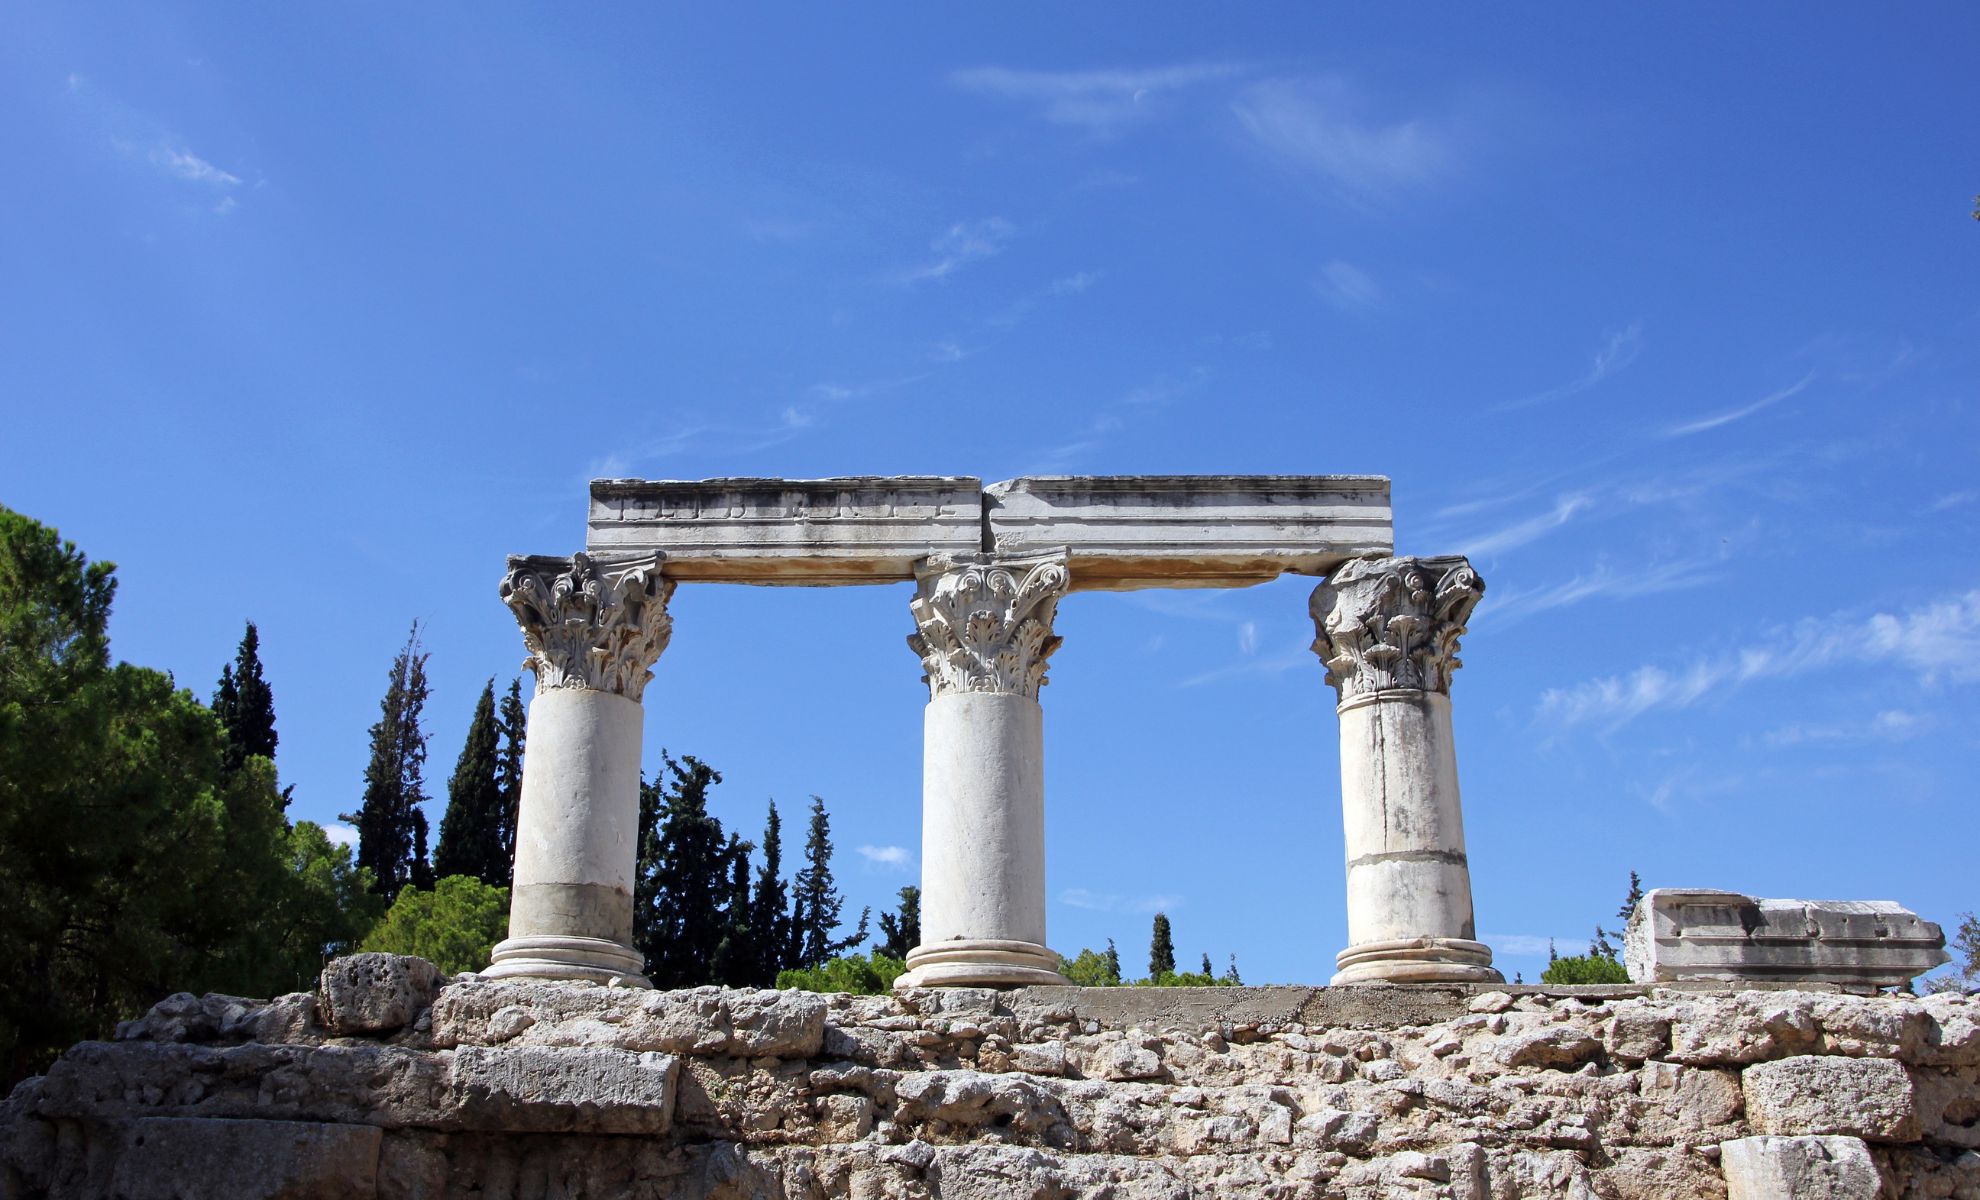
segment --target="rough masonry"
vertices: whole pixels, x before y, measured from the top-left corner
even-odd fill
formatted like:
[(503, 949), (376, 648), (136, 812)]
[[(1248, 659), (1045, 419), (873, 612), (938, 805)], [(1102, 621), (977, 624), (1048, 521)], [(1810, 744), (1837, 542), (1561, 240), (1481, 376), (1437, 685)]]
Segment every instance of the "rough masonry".
[(1555, 990), (1458, 985), (1185, 989), (916, 989), (881, 998), (703, 988), (669, 993), (573, 983), (462, 977), (438, 989), (418, 961), (363, 955), (331, 966), (321, 991), (264, 1001), (176, 995), (105, 1043), (82, 1043), (0, 1105), (0, 1196), (330, 1200), (447, 1197), (799, 1197), (1180, 1200), (1193, 1197), (1689, 1200), (1701, 1197), (1980, 1198), (1980, 999), (1811, 991), (1702, 991), (1679, 985)]

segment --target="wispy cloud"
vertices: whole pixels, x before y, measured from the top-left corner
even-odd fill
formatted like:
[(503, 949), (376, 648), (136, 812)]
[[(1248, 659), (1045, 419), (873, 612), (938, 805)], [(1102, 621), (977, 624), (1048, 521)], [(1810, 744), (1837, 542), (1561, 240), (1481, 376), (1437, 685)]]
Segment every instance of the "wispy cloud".
[(1811, 372), (1797, 382), (1741, 407), (1669, 427), (1662, 431), (1662, 436), (1668, 438), (1684, 437), (1718, 428), (1743, 419), (1802, 392), (1815, 380), (1816, 374)]
[(151, 151), (150, 160), (173, 176), (185, 180), (218, 187), (234, 187), (243, 182), (239, 177), (217, 167), (189, 151), (168, 146), (158, 146)]
[(1882, 743), (1909, 740), (1926, 732), (1934, 723), (1929, 715), (1903, 710), (1892, 709), (1879, 711), (1866, 720), (1836, 723), (1790, 724), (1767, 732), (1763, 737), (1765, 744), (1771, 748), (1867, 741)]
[(79, 73), (68, 73), (65, 82), (69, 99), (117, 153), (167, 179), (205, 190), (208, 195), (217, 196), (210, 209), (223, 216), (238, 207), (238, 198), (231, 193), (245, 185), (242, 175), (224, 168), (188, 148), (185, 140), (155, 118), (119, 101)]
[(1676, 666), (1644, 665), (1624, 675), (1601, 678), (1566, 688), (1549, 689), (1541, 695), (1536, 715), (1541, 725), (1563, 728), (1600, 722), (1612, 730), (1655, 710), (1680, 710), (1762, 679), (1788, 677), (1840, 663), (1905, 667), (1929, 685), (1944, 681), (1963, 684), (1980, 681), (1980, 589), (1899, 614), (1879, 613), (1863, 619), (1844, 613), (1818, 619), (1810, 618), (1758, 637), (1748, 646)]
[(1003, 218), (995, 216), (979, 220), (958, 222), (929, 242), (935, 258), (904, 273), (901, 280), (908, 283), (946, 279), (965, 266), (993, 257), (1001, 253), (1015, 232), (1013, 226)]
[(1081, 294), (1091, 287), (1099, 280), (1099, 275), (1094, 272), (1081, 271), (1074, 274), (1053, 280), (1047, 290), (1054, 296)]
[(1637, 358), (1643, 348), (1642, 323), (1636, 322), (1620, 330), (1609, 333), (1595, 353), (1587, 371), (1565, 384), (1493, 406), (1495, 412), (1511, 411), (1560, 400), (1587, 390), (1606, 380), (1627, 367)]
[(1240, 124), (1256, 145), (1282, 166), (1325, 185), (1340, 199), (1359, 207), (1381, 207), (1402, 194), (1425, 187), (1450, 172), (1454, 157), (1446, 136), (1423, 117), (1387, 121), (1365, 116), (1366, 102), (1344, 78), (1336, 76), (1313, 80), (1265, 80), (1245, 88), (1231, 106)]
[(1256, 622), (1247, 620), (1240, 623), (1238, 630), (1238, 643), (1240, 652), (1248, 655), (1253, 653), (1257, 649), (1258, 641), (1258, 628)]
[(1335, 260), (1323, 267), (1315, 288), (1322, 298), (1335, 307), (1344, 311), (1367, 309), (1379, 305), (1383, 296), (1382, 288), (1368, 273), (1348, 262)]
[(1969, 504), (1980, 498), (1980, 491), (1965, 490), (1949, 493), (1938, 497), (1929, 507), (1929, 511), (1941, 512)]
[(1206, 367), (1198, 366), (1182, 376), (1162, 376), (1131, 389), (1095, 412), (1086, 425), (1074, 438), (1044, 451), (1031, 468), (1032, 473), (1049, 474), (1066, 469), (1149, 413), (1163, 408), (1199, 387), (1210, 377)]
[(1591, 600), (1620, 600), (1687, 589), (1712, 582), (1716, 577), (1710, 569), (1712, 562), (1702, 559), (1688, 559), (1649, 565), (1636, 570), (1617, 571), (1604, 561), (1591, 570), (1550, 586), (1519, 592), (1502, 592), (1489, 596), (1473, 625), (1483, 620), (1507, 625), (1545, 611), (1574, 605)]
[(858, 845), (855, 850), (870, 864), (894, 867), (904, 867), (912, 861), (913, 855), (908, 848), (896, 845)]
[(1550, 510), (1459, 542), (1459, 552), (1466, 555), (1483, 556), (1525, 545), (1564, 525), (1594, 504), (1594, 497), (1586, 492), (1573, 492), (1558, 497)]
[(1105, 69), (1074, 71), (1043, 71), (991, 66), (952, 71), (948, 81), (961, 90), (1031, 105), (1045, 121), (1076, 127), (1098, 134), (1108, 134), (1153, 114), (1166, 94), (1199, 84), (1234, 77), (1245, 69), (1235, 64), (1203, 62), (1141, 69)]
[(639, 469), (640, 464), (687, 454), (748, 454), (776, 447), (795, 439), (818, 424), (819, 418), (811, 408), (789, 404), (768, 420), (755, 424), (691, 423), (629, 445), (589, 464), (587, 478), (623, 478)]
[(1255, 648), (1243, 652), (1249, 656), (1232, 663), (1187, 677), (1175, 684), (1177, 688), (1191, 688), (1235, 678), (1279, 675), (1294, 669), (1319, 669), (1318, 661), (1308, 644), (1311, 640), (1309, 636), (1305, 642), (1264, 656), (1255, 655)]
[(1092, 911), (1145, 913), (1172, 912), (1183, 906), (1185, 897), (1174, 894), (1155, 894), (1136, 897), (1110, 893), (1101, 893), (1083, 888), (1070, 888), (1062, 891), (1057, 898), (1061, 904)]
[(358, 840), (358, 831), (351, 827), (339, 824), (326, 824), (321, 827), (329, 841), (335, 845), (355, 847)]

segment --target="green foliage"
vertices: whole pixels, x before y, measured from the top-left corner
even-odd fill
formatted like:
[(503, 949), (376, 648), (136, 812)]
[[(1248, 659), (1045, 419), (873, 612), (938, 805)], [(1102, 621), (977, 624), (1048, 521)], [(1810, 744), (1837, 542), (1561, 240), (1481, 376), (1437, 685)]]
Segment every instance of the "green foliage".
[(786, 969), (777, 974), (775, 986), (780, 989), (794, 989), (825, 993), (844, 992), (861, 995), (875, 995), (890, 992), (894, 982), (906, 969), (905, 962), (876, 951), (866, 955), (850, 955), (832, 958), (815, 967)]
[(1149, 975), (1151, 979), (1174, 973), (1176, 965), (1170, 923), (1165, 914), (1157, 911), (1153, 919), (1153, 924), (1149, 964)]
[(436, 876), (469, 875), (497, 888), (509, 885), (513, 863), (506, 858), (503, 843), (504, 801), (500, 779), (500, 729), (496, 714), (494, 683), (490, 678), (477, 701), (463, 748), (449, 783), (449, 801), (442, 819), (432, 866)]
[(898, 914), (882, 913), (878, 920), (884, 941), (875, 950), (891, 958), (905, 960), (908, 952), (920, 943), (920, 920), (919, 911), (920, 889), (912, 884), (901, 888), (898, 893), (900, 904)]
[(1089, 949), (1082, 949), (1074, 959), (1068, 961), (1061, 958), (1059, 971), (1070, 982), (1078, 986), (1096, 987), (1121, 986), (1122, 981), (1119, 975), (1117, 964), (1110, 964), (1108, 957)]
[(509, 890), (491, 886), (473, 877), (456, 875), (440, 878), (430, 891), (412, 887), (403, 888), (382, 921), (364, 937), (358, 949), (416, 956), (427, 959), (448, 974), (477, 970), (489, 963), (493, 946), (506, 935), (509, 906)]
[(8, 985), (0, 990), (0, 1083), (44, 1066), (57, 1050), (82, 1037), (108, 1035), (111, 1026), (177, 989), (269, 994), (292, 975), (277, 917), (293, 886), (284, 860), (288, 837), (272, 763), (254, 754), (227, 771), (228, 734), (212, 712), (163, 673), (110, 661), (107, 625), (116, 585), (112, 564), (93, 563), (52, 529), (0, 507), (0, 913), (0, 954), (11, 968)]
[(719, 821), (707, 812), (707, 792), (722, 776), (692, 755), (677, 760), (663, 752), (664, 782), (642, 784), (639, 862), (635, 882), (634, 942), (645, 956), (648, 976), (658, 989), (685, 987), (719, 981), (714, 976), (725, 941), (730, 945), (720, 966), (736, 970), (749, 955), (735, 943), (736, 926), (749, 926), (746, 908), (739, 908), (732, 886), (737, 852), (746, 858), (748, 845), (726, 837)]
[(784, 954), (793, 937), (787, 885), (781, 874), (781, 819), (774, 800), (769, 802), (763, 843), (764, 861), (758, 871), (749, 907), (750, 953), (747, 970), (738, 980), (742, 985), (759, 987), (773, 986), (784, 964)]
[(831, 937), (839, 926), (843, 899), (835, 884), (830, 864), (833, 849), (829, 836), (829, 821), (822, 798), (814, 795), (805, 855), (807, 864), (795, 875), (791, 935), (786, 964), (797, 968), (818, 967), (842, 952), (866, 940), (870, 909), (863, 910), (853, 935), (839, 939)]
[(1542, 975), (1542, 983), (1561, 985), (1599, 984), (1622, 984), (1630, 982), (1626, 970), (1615, 958), (1598, 954), (1584, 956), (1554, 957)]
[(230, 772), (238, 770), (249, 756), (273, 759), (279, 738), (276, 732), (272, 692), (266, 681), (258, 654), (259, 641), (257, 626), (248, 621), (233, 664), (225, 666), (211, 706), (226, 732), (225, 768)]
[(386, 902), (372, 890), (369, 872), (355, 865), (350, 847), (332, 843), (320, 825), (300, 820), (288, 831), (287, 864), (294, 884), (283, 908), (276, 913), (273, 925), (280, 932), (285, 978), (279, 990), (309, 990), (325, 961), (352, 952), (386, 912)]
[(426, 755), (426, 737), (419, 724), (428, 691), (426, 668), (428, 653), (421, 648), (418, 622), (414, 623), (405, 645), (393, 659), (379, 721), (370, 728), (371, 754), (364, 776), (365, 788), (359, 811), (339, 818), (356, 826), (359, 837), (357, 863), (372, 872), (375, 890), (390, 901), (406, 886), (431, 887), (431, 871), (427, 861), (428, 822), (424, 814), (423, 767)]

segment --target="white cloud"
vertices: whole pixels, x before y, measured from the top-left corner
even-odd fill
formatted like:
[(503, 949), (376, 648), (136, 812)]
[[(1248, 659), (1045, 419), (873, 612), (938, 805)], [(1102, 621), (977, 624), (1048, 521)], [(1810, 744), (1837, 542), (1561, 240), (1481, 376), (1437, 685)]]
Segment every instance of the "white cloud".
[(1701, 586), (1714, 580), (1704, 560), (1680, 560), (1650, 566), (1634, 571), (1615, 571), (1606, 563), (1598, 563), (1593, 570), (1553, 586), (1522, 592), (1488, 593), (1486, 604), (1480, 610), (1479, 618), (1506, 624), (1551, 609), (1569, 606), (1593, 599), (1626, 599)]
[(1825, 724), (1790, 724), (1764, 734), (1764, 741), (1771, 748), (1785, 748), (1802, 745), (1867, 741), (1883, 743), (1910, 740), (1932, 728), (1933, 722), (1929, 715), (1901, 710), (1882, 710), (1865, 721)]
[(1060, 903), (1091, 911), (1149, 913), (1174, 911), (1184, 905), (1185, 897), (1173, 894), (1157, 894), (1133, 897), (1110, 893), (1100, 893), (1084, 888), (1070, 888), (1062, 891), (1057, 898)]
[(1194, 63), (1147, 69), (1106, 69), (1079, 71), (1040, 71), (991, 66), (952, 71), (948, 80), (958, 89), (1033, 105), (1041, 117), (1053, 123), (1080, 127), (1095, 133), (1108, 133), (1152, 114), (1163, 94), (1242, 73), (1243, 67), (1224, 63)]
[(221, 169), (188, 151), (175, 149), (169, 146), (159, 146), (152, 152), (151, 161), (171, 174), (184, 180), (221, 187), (238, 186), (242, 181), (239, 177)]
[(1370, 308), (1380, 304), (1383, 290), (1372, 277), (1358, 267), (1344, 261), (1336, 260), (1326, 264), (1314, 286), (1322, 298), (1335, 307), (1345, 311)]
[(1968, 490), (1949, 493), (1938, 497), (1929, 507), (1929, 511), (1940, 512), (1969, 504), (1980, 498), (1980, 492)]
[(1083, 293), (1099, 280), (1098, 273), (1082, 271), (1052, 281), (1048, 289), (1051, 295), (1066, 295)]
[(1811, 372), (1796, 383), (1768, 395), (1750, 404), (1725, 412), (1672, 426), (1664, 430), (1662, 436), (1669, 438), (1681, 437), (1703, 432), (1735, 422), (1798, 394), (1810, 385), (1816, 376)]
[(1247, 87), (1231, 107), (1243, 128), (1261, 148), (1285, 167), (1326, 183), (1342, 200), (1370, 207), (1431, 183), (1449, 172), (1453, 158), (1445, 136), (1421, 118), (1382, 122), (1357, 115), (1366, 106), (1342, 78), (1334, 77), (1312, 81), (1268, 80)]
[(855, 849), (868, 863), (899, 867), (908, 865), (912, 860), (912, 853), (908, 848), (895, 845), (876, 846), (870, 845), (860, 845)]
[(1709, 696), (1721, 695), (1756, 680), (1791, 676), (1839, 663), (1903, 666), (1930, 685), (1943, 681), (1969, 683), (1980, 681), (1980, 589), (1901, 614), (1879, 613), (1860, 619), (1842, 613), (1819, 619), (1810, 618), (1760, 637), (1746, 648), (1672, 667), (1644, 665), (1625, 675), (1601, 678), (1566, 688), (1548, 689), (1540, 698), (1537, 715), (1540, 723), (1565, 728), (1599, 721), (1614, 729), (1649, 711), (1685, 709)]
[(1643, 345), (1641, 322), (1636, 322), (1621, 330), (1609, 333), (1595, 353), (1588, 371), (1565, 384), (1524, 397), (1495, 405), (1492, 411), (1510, 411), (1562, 399), (1593, 387), (1629, 366), (1641, 352)]
[(1527, 544), (1566, 524), (1593, 503), (1593, 498), (1584, 491), (1559, 496), (1550, 511), (1530, 517), (1486, 534), (1461, 542), (1457, 552), (1467, 555), (1482, 556)]
[(1014, 232), (1013, 226), (1001, 217), (991, 217), (982, 220), (958, 222), (930, 241), (930, 248), (937, 255), (935, 259), (907, 272), (902, 279), (910, 283), (928, 280), (944, 280), (964, 266), (993, 257), (1002, 252)]
[(353, 827), (337, 824), (327, 824), (322, 826), (324, 832), (329, 841), (335, 845), (355, 847), (358, 841), (358, 833)]
[(1242, 621), (1238, 627), (1238, 642), (1241, 653), (1250, 654), (1256, 650), (1258, 642), (1258, 629), (1255, 621)]

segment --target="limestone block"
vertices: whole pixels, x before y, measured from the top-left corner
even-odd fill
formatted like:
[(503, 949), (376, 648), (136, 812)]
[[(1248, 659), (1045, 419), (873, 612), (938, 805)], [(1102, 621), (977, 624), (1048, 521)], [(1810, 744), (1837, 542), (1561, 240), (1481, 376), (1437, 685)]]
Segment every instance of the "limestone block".
[(603, 1046), (622, 1050), (749, 1057), (802, 1058), (818, 1054), (824, 1041), (827, 1002), (822, 995), (796, 990), (774, 991), (705, 987), (672, 991), (629, 990), (555, 981), (482, 979), (450, 985), (440, 995), (433, 1008), (433, 1036), (438, 1046), (477, 1045)]
[(239, 1120), (152, 1117), (135, 1122), (117, 1160), (110, 1194), (121, 1200), (358, 1200), (375, 1195), (382, 1131), (370, 1126), (249, 1119)]
[(1881, 1174), (1866, 1145), (1859, 1138), (1843, 1136), (1795, 1137), (1758, 1136), (1724, 1141), (1719, 1147), (1729, 1200), (1874, 1200), (1886, 1194)]
[(389, 1032), (410, 1024), (432, 1004), (443, 978), (435, 965), (421, 958), (372, 952), (353, 955), (334, 960), (323, 969), (320, 981), (321, 1009), (324, 1022), (332, 1032), (343, 1036)]
[(674, 1056), (595, 1048), (464, 1047), (455, 1052), (452, 1089), (460, 1123), (470, 1129), (528, 1132), (574, 1132), (632, 1134), (664, 1134), (672, 1125), (679, 1064)]
[(983, 550), (981, 484), (975, 478), (930, 476), (866, 477), (801, 480), (733, 478), (687, 481), (596, 480), (592, 483), (586, 547), (605, 554), (663, 552), (670, 580), (803, 585), (866, 584), (912, 579), (915, 562), (933, 553), (968, 553)]
[(1037, 476), (1006, 481), (984, 487), (990, 549), (1002, 554), (1029, 554), (1063, 546), (1071, 552), (1074, 590), (1119, 590), (1150, 587), (1231, 587), (1266, 582), (1286, 572), (1321, 575), (1348, 558), (1391, 553), (1393, 538), (1388, 479), (1377, 476)]
[(1916, 1088), (1904, 1065), (1887, 1059), (1858, 1059), (1829, 1056), (1800, 1056), (1752, 1065), (1741, 1075), (1748, 1121), (1758, 1133), (1780, 1135), (1845, 1135), (1883, 1142), (1910, 1142), (1921, 1136)]
[(1761, 898), (1720, 890), (1658, 888), (1644, 895), (1631, 915), (1624, 945), (1631, 980), (1642, 983), (1691, 980), (1832, 982), (1870, 987), (1899, 986), (1948, 961), (1941, 928), (1891, 901), (1815, 901)]

